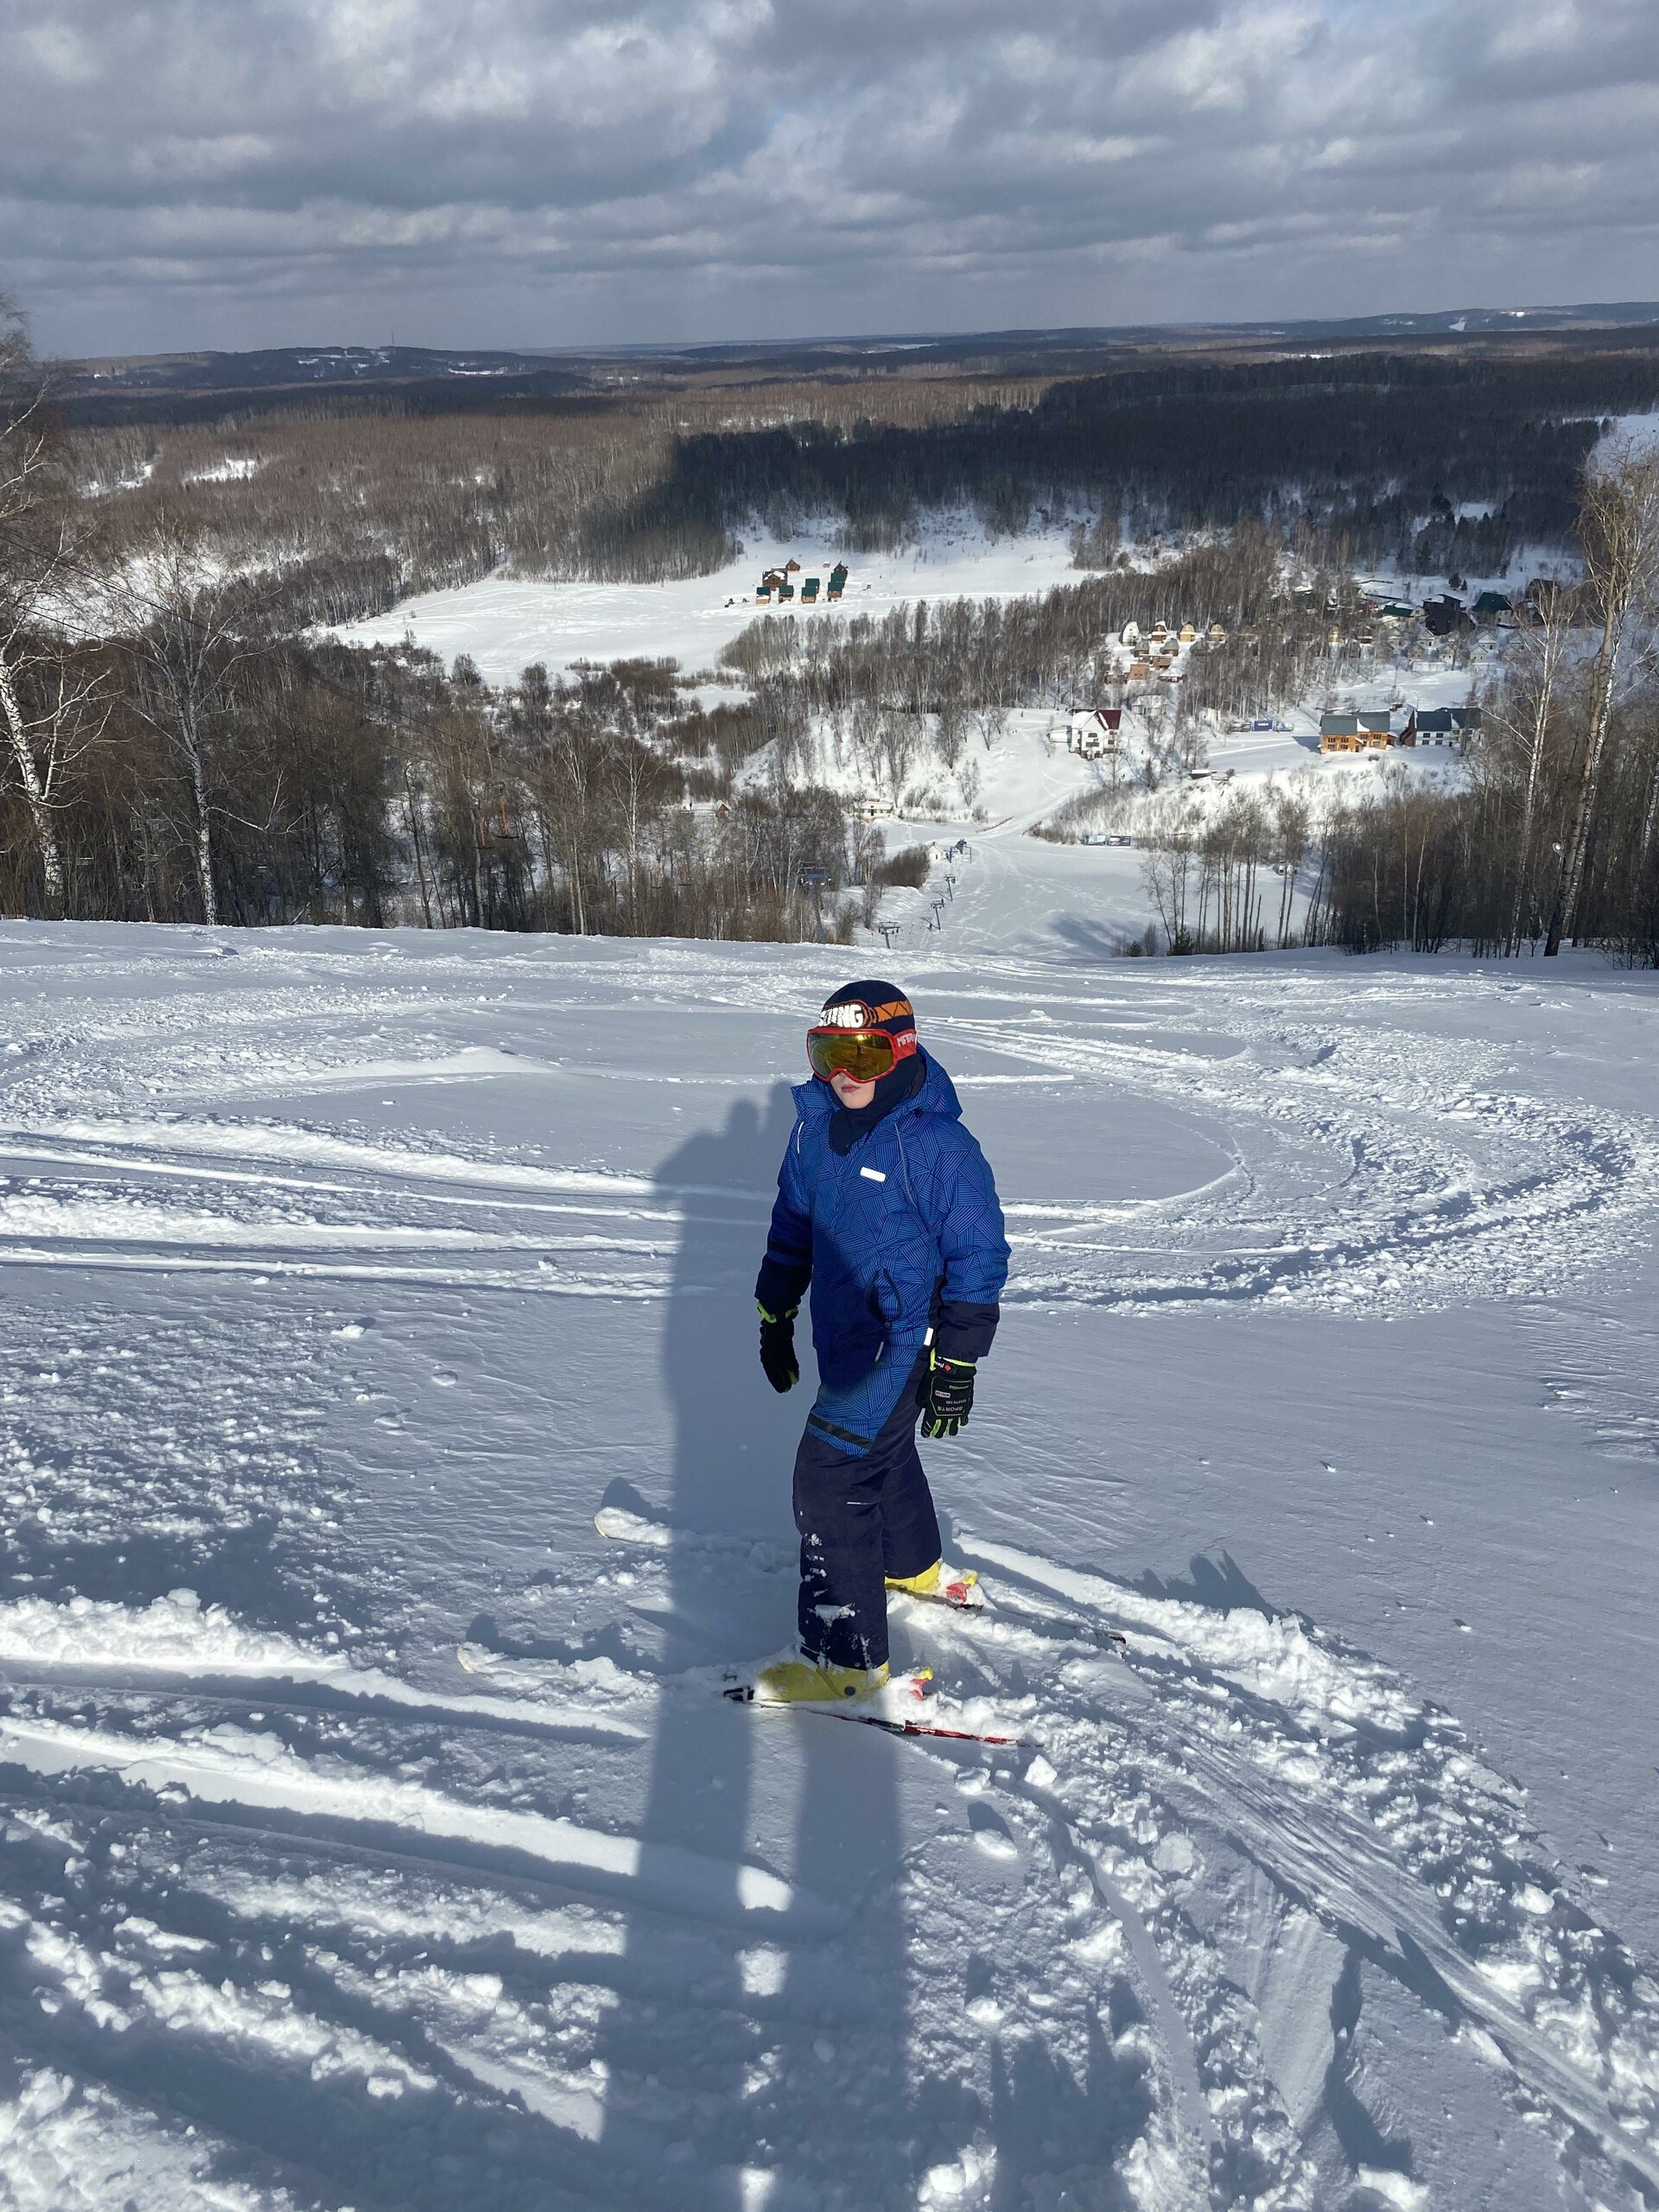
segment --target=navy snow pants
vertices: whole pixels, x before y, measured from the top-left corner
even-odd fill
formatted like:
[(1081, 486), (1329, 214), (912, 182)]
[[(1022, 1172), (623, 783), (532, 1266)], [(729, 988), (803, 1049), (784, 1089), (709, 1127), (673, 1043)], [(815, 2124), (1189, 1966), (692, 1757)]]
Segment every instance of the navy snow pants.
[(798, 1624), (803, 1654), (822, 1664), (864, 1668), (879, 1666), (888, 1659), (885, 1578), (909, 1579), (939, 1560), (942, 1548), (938, 1519), (915, 1441), (926, 1353), (866, 1456), (853, 1458), (807, 1429), (797, 1451), (793, 1490), (795, 1520), (802, 1539)]

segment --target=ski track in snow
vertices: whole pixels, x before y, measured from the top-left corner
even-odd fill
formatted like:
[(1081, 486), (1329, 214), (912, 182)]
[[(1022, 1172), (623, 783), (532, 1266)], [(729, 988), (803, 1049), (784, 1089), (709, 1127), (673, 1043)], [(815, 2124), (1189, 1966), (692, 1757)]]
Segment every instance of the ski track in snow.
[[(1331, 1027), (1327, 977), (1195, 978), (1157, 1016), (1173, 1033), (1163, 1045), (1113, 1038), (1107, 1024), (1146, 1018), (1148, 995), (1088, 990), (1064, 999), (1031, 963), (1005, 963), (996, 996), (1043, 990), (1042, 1027), (1021, 1014), (976, 1015), (971, 993), (948, 992), (953, 1040), (1053, 1074), (1197, 1106), (1226, 1124), (1236, 1152), (1232, 1171), (1179, 1198), (1077, 1205), (1031, 1203), (1005, 1192), (1018, 1266), (1014, 1300), (1120, 1310), (1249, 1299), (1395, 1310), (1540, 1287), (1615, 1255), (1643, 1231), (1659, 1189), (1659, 1139), (1645, 1121), (1564, 1109), (1480, 1084), (1483, 1065), (1501, 1065), (1503, 1052), (1404, 1027)], [(667, 1297), (683, 1220), (722, 1209), (763, 1217), (765, 1192), (668, 1188), (637, 1174), (415, 1148), (295, 1123), (130, 1111), (134, 1087), (153, 1096), (301, 1084), (474, 1084), (499, 1073), (557, 1083), (561, 1068), (480, 1050), (374, 1058), (384, 1028), (417, 1019), (430, 984), (418, 993), (352, 994), (353, 1017), (378, 1023), (366, 1038), (315, 1039), (312, 994), (258, 993), (226, 1015), (260, 1037), (241, 1049), (148, 1019), (75, 1027), (30, 1040), (0, 1112), (0, 1256), (14, 1261), (215, 1269), (527, 1287), (563, 1296)], [(664, 1013), (708, 1001), (709, 975), (693, 962), (680, 994), (654, 973), (651, 996)], [(1235, 1047), (1223, 1058), (1184, 1050), (1179, 1032), (1215, 1020)], [(114, 1115), (63, 1111), (66, 1063), (83, 1098), (105, 1085)], [(560, 977), (573, 996), (613, 975), (572, 962)], [(756, 981), (767, 1001), (792, 1012), (798, 986)], [(1324, 1156), (1316, 1175), (1285, 1158), (1291, 1143)], [(1351, 995), (1363, 1017), (1379, 998), (1364, 988)]]
[[(390, 1566), (353, 1555), (350, 1481), (324, 1430), (358, 1380), (354, 1287), (666, 1302), (683, 1236), (708, 1224), (759, 1243), (772, 1161), (740, 1188), (652, 1172), (650, 1154), (554, 1158), (438, 1109), (507, 1084), (557, 1102), (602, 1073), (614, 1109), (678, 1077), (623, 1046), (601, 1065), (609, 1009), (660, 1033), (701, 1016), (787, 1032), (836, 955), (760, 949), (340, 950), (339, 940), (252, 939), (229, 962), (146, 932), (143, 957), (59, 931), (10, 944), (14, 1018), (0, 1074), (0, 1255), (43, 1300), (14, 1316), (0, 1389), (11, 1597), (0, 1604), (0, 2030), (16, 2064), (0, 2112), (0, 2196), (18, 2207), (647, 2207), (687, 2212), (1427, 2209), (1410, 2126), (1376, 2111), (1365, 2054), (1395, 2005), (1427, 2027), (1452, 2104), (1513, 2126), (1576, 2212), (1659, 2202), (1659, 1982), (1618, 1940), (1458, 1721), (1397, 1675), (1296, 1616), (1183, 1603), (957, 1529), (993, 1601), (983, 1615), (897, 1605), (894, 1619), (974, 1713), (1014, 1722), (1020, 1748), (904, 1744), (802, 1720), (763, 1732), (711, 1695), (718, 1650), (667, 1647), (689, 1596), (757, 1590), (785, 1618), (792, 1561), (775, 1541), (680, 1530), (623, 1548), (593, 1540), (505, 1588), (499, 1657), (477, 1682), (400, 1634), (420, 1613)], [(1035, 1196), (1004, 1168), (1020, 1305), (1142, 1314), (1216, 1305), (1399, 1312), (1587, 1281), (1653, 1234), (1659, 1146), (1652, 1123), (1506, 1084), (1507, 1044), (1445, 1028), (1448, 1002), (1486, 1014), (1534, 987), (1501, 979), (1238, 963), (1085, 974), (986, 948), (916, 982), (966, 1083), (1015, 1071), (1190, 1113), (1224, 1135), (1228, 1164), (1178, 1194), (1071, 1200)], [(632, 1776), (683, 1742), (779, 1789), (934, 1792), (955, 1815), (936, 1832), (902, 1827), (893, 1891), (724, 1819), (683, 1843), (652, 1830)], [(430, 1128), (391, 1135), (365, 1112), (382, 1085), (433, 1103)], [(269, 1310), (241, 1303), (244, 1280), (319, 1288)], [(766, 1090), (766, 1041), (721, 1081)], [(522, 1049), (533, 1020), (582, 1050)], [(1639, 1407), (1614, 1440), (1651, 1452)]]

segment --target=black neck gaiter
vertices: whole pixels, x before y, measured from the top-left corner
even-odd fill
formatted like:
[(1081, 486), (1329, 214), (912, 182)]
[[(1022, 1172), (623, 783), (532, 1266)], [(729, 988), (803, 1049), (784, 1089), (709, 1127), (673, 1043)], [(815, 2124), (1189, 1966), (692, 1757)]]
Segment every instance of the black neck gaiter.
[(925, 1078), (925, 1058), (919, 1050), (876, 1082), (874, 1096), (867, 1106), (854, 1110), (837, 1103), (829, 1131), (831, 1148), (839, 1156), (845, 1156), (855, 1144), (891, 1112), (917, 1093)]

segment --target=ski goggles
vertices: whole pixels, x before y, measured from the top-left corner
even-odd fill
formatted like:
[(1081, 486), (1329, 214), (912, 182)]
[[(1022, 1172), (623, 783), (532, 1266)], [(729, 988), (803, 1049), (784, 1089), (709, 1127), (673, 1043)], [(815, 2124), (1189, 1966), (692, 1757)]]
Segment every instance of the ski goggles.
[(896, 1033), (873, 1025), (885, 1019), (903, 1015), (914, 1019), (907, 1001), (899, 1001), (876, 1009), (853, 1003), (828, 1009), (824, 1021), (807, 1032), (808, 1060), (815, 1075), (826, 1081), (836, 1072), (844, 1072), (858, 1084), (875, 1081), (890, 1073), (897, 1064), (917, 1052), (917, 1036), (912, 1026)]

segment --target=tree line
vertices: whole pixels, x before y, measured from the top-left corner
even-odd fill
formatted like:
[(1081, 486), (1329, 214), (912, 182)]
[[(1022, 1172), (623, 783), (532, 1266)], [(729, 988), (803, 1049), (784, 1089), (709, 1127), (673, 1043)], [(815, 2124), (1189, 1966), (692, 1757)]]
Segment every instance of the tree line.
[(1471, 750), (1467, 788), (1442, 795), (1392, 784), (1363, 810), (1344, 810), (1328, 824), (1318, 933), (1357, 951), (1401, 945), (1430, 952), (1456, 943), (1479, 952), (1555, 954), (1568, 939), (1644, 965), (1659, 964), (1659, 657), (1656, 657), (1656, 599), (1659, 597), (1659, 446), (1624, 445), (1599, 458), (1583, 474), (1577, 533), (1585, 574), (1576, 588), (1547, 593), (1516, 639), (1484, 706), (1482, 728)]
[[(732, 766), (755, 748), (754, 718), (742, 709), (664, 713), (655, 669), (589, 669), (558, 683), (533, 665), (513, 685), (489, 686), (464, 658), (448, 671), (433, 656), (404, 647), (360, 652), (260, 633), (257, 609), (205, 607), (195, 594), (182, 620), (164, 608), (140, 637), (75, 653), (67, 663), (94, 713), (69, 745), (49, 750), (38, 665), (20, 671), (25, 753), (52, 775), (38, 809), (15, 772), (0, 797), (0, 910), (15, 914), (241, 925), (318, 923), (774, 939), (825, 933), (845, 941), (894, 876), (880, 834), (857, 823), (835, 791), (772, 781), (731, 791)], [(823, 879), (827, 906), (803, 882), (809, 868)], [(727, 796), (701, 805), (693, 794), (711, 785)]]
[(1111, 567), (1122, 543), (1261, 524), (1281, 540), (1315, 535), (1332, 567), (1389, 559), (1418, 574), (1497, 573), (1522, 545), (1563, 545), (1571, 534), (1576, 474), (1605, 416), (1659, 400), (1659, 362), (1634, 350), (1562, 359), (1459, 360), (1393, 354), (1206, 365), (1166, 364), (1094, 375), (789, 378), (515, 398), (448, 383), (446, 412), (405, 394), (360, 392), (185, 424), (140, 419), (70, 434), (75, 479), (113, 541), (143, 541), (160, 511), (201, 537), (225, 564), (280, 575), (299, 617), (332, 624), (383, 611), (410, 594), (469, 582), (505, 567), (515, 573), (647, 581), (714, 572), (756, 522), (786, 538), (807, 523), (866, 551), (909, 540), (938, 509), (972, 509), (993, 532), (1084, 514), (1075, 543), (1080, 569)]
[[(1169, 793), (1137, 813), (1143, 878), (1168, 950), (1256, 950), (1270, 942), (1338, 944), (1356, 953), (1396, 949), (1554, 957), (1567, 941), (1643, 965), (1659, 965), (1659, 653), (1656, 653), (1656, 601), (1659, 600), (1659, 446), (1613, 442), (1580, 472), (1574, 529), (1582, 575), (1535, 594), (1488, 686), (1457, 789), (1426, 788), (1400, 756), (1359, 796), (1314, 803), (1304, 779), (1263, 792), (1229, 792), (1219, 807)], [(1077, 820), (1124, 817), (1123, 802), (1107, 793), (1077, 804)], [(1256, 902), (1266, 870), (1278, 878), (1277, 921)]]
[(1255, 520), (1283, 537), (1300, 525), (1319, 531), (1337, 565), (1388, 559), (1417, 573), (1502, 572), (1518, 547), (1565, 544), (1572, 531), (1578, 475), (1605, 415), (1650, 407), (1659, 399), (1659, 366), (1649, 353), (1560, 360), (1463, 360), (1389, 354), (1223, 365), (1164, 367), (1057, 380), (1028, 408), (980, 407), (959, 420), (917, 428), (872, 422), (847, 429), (821, 421), (682, 436), (667, 475), (643, 493), (636, 512), (658, 529), (694, 518), (733, 528), (752, 514), (784, 531), (801, 514), (842, 518), (849, 544), (872, 550), (901, 543), (929, 511), (973, 507), (993, 531), (1018, 533), (1039, 515), (1090, 505), (1096, 518), (1077, 548), (1082, 563), (1109, 562), (1121, 537), (1225, 530)]
[(143, 545), (160, 524), (195, 536), (221, 564), (278, 579), (296, 623), (338, 624), (385, 611), (410, 594), (470, 583), (502, 569), (521, 575), (647, 582), (709, 574), (734, 556), (737, 542), (727, 521), (667, 493), (677, 444), (717, 422), (755, 435), (779, 422), (807, 418), (849, 434), (877, 421), (917, 430), (953, 421), (976, 406), (1028, 404), (1042, 387), (1028, 382), (957, 378), (858, 386), (769, 382), (760, 389), (562, 396), (531, 404), (505, 400), (433, 413), (392, 396), (294, 403), (287, 408), (181, 424), (150, 419), (68, 430), (63, 456), (105, 543), (116, 550)]
[[(1254, 513), (1199, 536), (1153, 572), (1131, 567), (1096, 531), (1078, 582), (1026, 600), (921, 605), (879, 618), (760, 617), (725, 655), (743, 693), (715, 707), (690, 705), (671, 667), (638, 662), (495, 686), (414, 651), (354, 652), (316, 637), (314, 624), (353, 599), (355, 547), (334, 603), (312, 567), (255, 555), (368, 512), (367, 536), (385, 519), (351, 470), (354, 424), (308, 424), (283, 452), (184, 448), (158, 460), (137, 429), (67, 440), (54, 425), (20, 317), (0, 313), (0, 901), (10, 912), (239, 922), (328, 921), (786, 937), (820, 926), (802, 870), (829, 886), (828, 928), (844, 934), (912, 861), (890, 856), (834, 790), (852, 764), (868, 793), (917, 813), (972, 809), (980, 760), (1017, 706), (1110, 703), (1122, 696), (1111, 639), (1127, 622), (1186, 619), (1224, 633), (1188, 655), (1185, 681), (1153, 705), (1147, 791), (1200, 764), (1207, 721), (1332, 690), (1363, 664), (1364, 613), (1323, 521)], [(1465, 791), (1438, 797), (1384, 778), (1376, 803), (1305, 823), (1290, 804), (1235, 798), (1190, 836), (1166, 807), (1157, 900), (1168, 942), (1248, 946), (1290, 927), (1287, 880), (1312, 881), (1311, 933), (1348, 944), (1601, 941), (1650, 957), (1658, 798), (1648, 630), (1656, 534), (1650, 462), (1585, 465), (1586, 424), (1556, 424), (1580, 456), (1573, 517), (1585, 581), (1540, 599), (1493, 696)], [(513, 558), (618, 563), (646, 539), (581, 537), (654, 501), (692, 444), (664, 417), (612, 441), (530, 439), (523, 419), (468, 418), (493, 447), (494, 476), (429, 420), (399, 461), (431, 494), (433, 572), (452, 575), (508, 557), (501, 517), (544, 534)], [(1549, 428), (1527, 414), (1515, 368), (1392, 361), (1371, 401), (1429, 393), (1440, 448), (1515, 454)], [(1189, 411), (1238, 404), (1239, 371), (1158, 371), (1150, 378), (1081, 379), (989, 411), (1019, 450), (1020, 424), (1159, 408), (1176, 449)], [(878, 451), (892, 438), (945, 462), (988, 429), (959, 391), (903, 401), (913, 419), (871, 426), (852, 386), (814, 436), (823, 454)], [(1352, 363), (1252, 370), (1261, 421), (1357, 396)], [(1582, 364), (1537, 365), (1530, 401), (1569, 397)], [(1500, 429), (1494, 445), (1464, 404), (1482, 389)], [(777, 452), (775, 431), (753, 424), (737, 435), (753, 455)], [(542, 489), (524, 499), (513, 470), (535, 463)], [(408, 573), (382, 543), (389, 591)], [(704, 557), (683, 534), (673, 558)], [(947, 478), (911, 477), (931, 498)]]
[[(747, 704), (688, 709), (671, 665), (637, 661), (556, 682), (533, 666), (514, 685), (490, 687), (464, 658), (449, 670), (414, 649), (363, 653), (305, 636), (282, 578), (231, 565), (189, 518), (160, 505), (145, 531), (111, 540), (74, 483), (75, 461), (44, 406), (20, 318), (0, 315), (0, 906), (15, 914), (251, 924), (312, 921), (779, 938), (824, 928), (842, 937), (878, 900), (893, 865), (832, 791), (782, 783), (735, 790), (735, 772), (766, 742), (763, 719)], [(803, 870), (823, 879), (817, 898), (808, 898)]]

